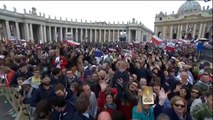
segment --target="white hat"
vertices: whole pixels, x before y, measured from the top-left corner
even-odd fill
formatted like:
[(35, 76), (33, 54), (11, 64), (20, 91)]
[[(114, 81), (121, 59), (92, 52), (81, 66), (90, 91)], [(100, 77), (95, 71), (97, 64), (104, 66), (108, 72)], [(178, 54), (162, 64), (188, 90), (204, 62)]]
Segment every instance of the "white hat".
[(25, 80), (22, 84), (23, 85), (31, 85), (31, 82), (29, 80)]
[(0, 55), (0, 59), (4, 59), (6, 57), (4, 55)]

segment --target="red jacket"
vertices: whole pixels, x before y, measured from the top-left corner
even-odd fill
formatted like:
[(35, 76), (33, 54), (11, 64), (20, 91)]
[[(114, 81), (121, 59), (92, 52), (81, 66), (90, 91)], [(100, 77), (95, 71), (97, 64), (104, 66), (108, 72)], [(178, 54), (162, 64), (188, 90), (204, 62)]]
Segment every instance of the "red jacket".
[(6, 87), (10, 87), (10, 84), (15, 74), (15, 71), (11, 70), (10, 71), (7, 75), (6, 80), (7, 78), (6, 83)]
[[(63, 56), (60, 56), (60, 62), (61, 60), (60, 66), (63, 71), (64, 67), (65, 69), (68, 63), (67, 59)], [(56, 64), (55, 59), (53, 59), (52, 64), (55, 68), (57, 66), (57, 62)]]

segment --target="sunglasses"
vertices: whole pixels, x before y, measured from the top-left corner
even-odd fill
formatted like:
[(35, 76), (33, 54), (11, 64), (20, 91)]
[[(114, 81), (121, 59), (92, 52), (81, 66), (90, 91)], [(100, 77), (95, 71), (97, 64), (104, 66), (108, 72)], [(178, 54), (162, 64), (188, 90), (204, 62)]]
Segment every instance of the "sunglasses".
[(173, 104), (177, 107), (185, 108), (185, 105), (179, 104)]

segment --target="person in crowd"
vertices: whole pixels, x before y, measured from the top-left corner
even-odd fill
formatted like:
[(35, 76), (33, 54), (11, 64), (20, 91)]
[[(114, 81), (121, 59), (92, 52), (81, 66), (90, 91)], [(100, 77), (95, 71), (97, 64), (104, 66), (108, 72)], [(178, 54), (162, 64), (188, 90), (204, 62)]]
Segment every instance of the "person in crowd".
[(1, 72), (3, 76), (3, 80), (0, 84), (0, 87), (5, 86), (6, 87), (10, 87), (11, 82), (15, 74), (15, 71), (14, 71), (8, 67), (6, 66), (0, 66), (0, 74)]
[(32, 107), (35, 107), (40, 100), (41, 99), (41, 95), (39, 90), (35, 88), (33, 88), (30, 82), (31, 81), (25, 80), (22, 84), (23, 91), (22, 100), (24, 104), (28, 104)]
[(202, 94), (200, 88), (197, 86), (193, 85), (193, 86), (190, 92), (190, 98), (188, 99), (187, 106), (187, 112), (190, 113), (190, 108), (192, 104), (195, 99), (199, 99)]
[(51, 103), (53, 111), (52, 111), (50, 116), (50, 120), (72, 120), (76, 111), (76, 109), (74, 105), (70, 102), (66, 100), (65, 100), (63, 96), (55, 96), (51, 101)]
[(95, 94), (97, 98), (98, 96), (98, 92), (99, 94), (100, 87), (98, 81), (99, 83), (99, 77), (97, 72), (93, 72), (95, 73), (92, 73), (91, 77), (87, 80), (87, 83), (90, 87), (92, 92), (93, 91)]
[(99, 114), (97, 120), (112, 120), (112, 119), (109, 113), (104, 111), (100, 113)]
[(13, 87), (17, 87), (18, 86), (17, 79), (18, 77), (22, 77), (29, 78), (34, 75), (33, 74), (33, 73), (28, 70), (27, 65), (28, 64), (23, 63), (21, 65), (20, 63), (19, 69), (15, 74), (11, 82), (11, 86)]
[(83, 93), (76, 99), (75, 108), (76, 106), (76, 113), (74, 115), (73, 120), (95, 120), (94, 116), (93, 116), (88, 112), (89, 104), (90, 104), (89, 97), (87, 94)]
[(193, 120), (208, 120), (212, 119), (213, 113), (213, 94), (212, 89), (210, 89), (206, 91), (205, 94), (206, 103), (199, 103), (192, 109), (191, 113)]
[(139, 82), (140, 87), (143, 88), (145, 86), (147, 86), (147, 82), (146, 78), (141, 78)]
[[(192, 120), (191, 116), (188, 114), (187, 113), (186, 108), (186, 104), (184, 99), (179, 96), (174, 96), (170, 101), (171, 108), (161, 108), (162, 111), (159, 113), (163, 113), (169, 116), (170, 119), (175, 120), (181, 120), (183, 119), (188, 120)], [(159, 108), (158, 110), (160, 110)]]
[(36, 68), (33, 68), (33, 76), (28, 79), (31, 83), (34, 88), (39, 88), (40, 83), (41, 85), (40, 73), (40, 69), (38, 67), (34, 67)]
[(206, 91), (211, 88), (212, 88), (212, 84), (209, 77), (209, 73), (205, 72), (202, 74), (202, 75), (201, 79), (198, 81), (197, 82), (195, 85), (199, 87), (201, 90), (202, 91)]
[(155, 119), (158, 120), (171, 120), (168, 115), (167, 115), (163, 113), (162, 113)]
[(53, 68), (52, 73), (51, 77), (50, 75), (51, 83), (53, 86), (53, 88), (56, 84), (60, 83), (64, 85), (65, 87), (66, 83), (64, 79), (62, 79), (61, 74), (61, 69), (59, 68)]
[(85, 93), (89, 98), (89, 106), (88, 110), (89, 114), (93, 116), (93, 118), (97, 118), (96, 117), (98, 110), (98, 103), (95, 95), (94, 92), (91, 91), (90, 87), (87, 83), (83, 83), (82, 86), (83, 93)]
[(64, 56), (60, 55), (60, 50), (57, 50), (55, 51), (56, 53), (55, 59), (53, 59), (52, 64), (54, 67), (54, 68), (58, 68), (63, 69), (66, 67), (67, 63), (68, 63), (66, 58)]
[(50, 120), (50, 116), (51, 112), (50, 113), (51, 109), (51, 106), (48, 100), (42, 100), (37, 104), (35, 112), (35, 120)]
[[(155, 116), (157, 116), (158, 110), (154, 108), (149, 104), (147, 104), (143, 103), (142, 96), (143, 98), (142, 92), (144, 91), (140, 91), (138, 95), (139, 95), (138, 105), (134, 106), (132, 110), (132, 119), (135, 120), (155, 120)], [(161, 89), (161, 91), (159, 93), (159, 103), (156, 103), (160, 105), (158, 106), (162, 106), (164, 103), (167, 97), (167, 95), (164, 90), (165, 89)]]
[(80, 94), (80, 84), (77, 82), (73, 82), (70, 87), (72, 94), (71, 98), (70, 99), (71, 101), (75, 103), (75, 102), (77, 98)]
[(39, 85), (39, 89), (41, 93), (41, 99), (44, 100), (42, 99), (51, 100), (52, 99), (54, 95), (54, 91), (52, 86), (51, 83), (50, 78), (48, 72), (44, 72), (43, 74), (42, 72), (41, 79), (41, 84)]
[(72, 83), (74, 82), (78, 82), (78, 81), (77, 77), (73, 74), (73, 72), (71, 68), (66, 70), (66, 74), (64, 79), (66, 79), (64, 81), (66, 82), (65, 86), (66, 88), (70, 88)]
[(57, 96), (65, 97), (63, 98), (68, 101), (73, 101), (71, 100), (72, 98), (72, 94), (73, 94), (71, 90), (70, 89), (66, 89), (63, 84), (59, 83), (55, 85), (54, 90), (54, 94)]

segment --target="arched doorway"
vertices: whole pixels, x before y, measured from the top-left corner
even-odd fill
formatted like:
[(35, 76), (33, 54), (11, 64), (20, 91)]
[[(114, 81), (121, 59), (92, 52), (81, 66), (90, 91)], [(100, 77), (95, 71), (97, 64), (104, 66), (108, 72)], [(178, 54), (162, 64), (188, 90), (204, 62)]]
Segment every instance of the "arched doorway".
[(177, 38), (177, 34), (175, 32), (172, 37), (172, 39), (176, 39)]
[(161, 32), (158, 32), (157, 36), (160, 38), (161, 36)]
[(209, 39), (210, 35), (210, 33), (208, 31), (206, 34), (205, 32), (204, 38), (205, 38)]
[(192, 34), (190, 33), (188, 33), (186, 37), (186, 39), (191, 40), (192, 38)]

